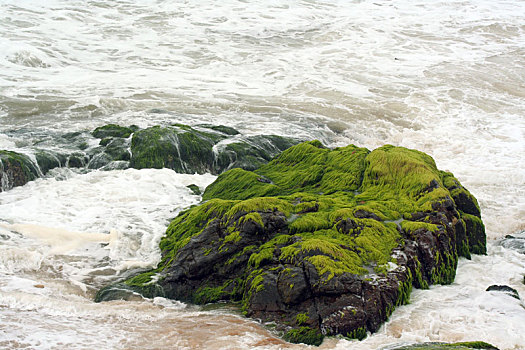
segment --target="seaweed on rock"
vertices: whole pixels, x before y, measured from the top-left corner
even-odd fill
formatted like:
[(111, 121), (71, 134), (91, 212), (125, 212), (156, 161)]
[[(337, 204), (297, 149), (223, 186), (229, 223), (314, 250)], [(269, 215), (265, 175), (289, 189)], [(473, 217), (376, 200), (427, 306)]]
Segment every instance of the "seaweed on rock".
[(33, 180), (39, 176), (38, 168), (28, 156), (20, 153), (10, 151), (0, 150), (0, 192), (8, 190), (16, 186), (21, 186), (25, 184), (29, 181)]
[[(206, 303), (221, 300), (238, 301), (247, 316), (276, 323), (286, 340), (319, 345), (324, 335), (339, 335), (361, 339), (369, 332), (375, 332), (397, 306), (408, 303), (412, 287), (426, 288), (431, 284), (452, 282), (455, 276), (458, 257), (484, 251), (484, 231), (475, 200), (451, 174), (439, 171), (431, 157), (419, 151), (386, 145), (373, 151), (351, 145), (334, 149), (325, 148), (319, 141), (310, 141), (290, 148), (255, 171), (233, 169), (222, 174), (202, 194), (205, 202), (182, 213), (172, 221), (160, 243), (162, 260), (154, 271), (156, 278), (143, 283), (147, 293), (157, 289), (164, 296), (199, 303)], [(140, 282), (142, 274), (132, 280), (134, 288), (140, 288)]]

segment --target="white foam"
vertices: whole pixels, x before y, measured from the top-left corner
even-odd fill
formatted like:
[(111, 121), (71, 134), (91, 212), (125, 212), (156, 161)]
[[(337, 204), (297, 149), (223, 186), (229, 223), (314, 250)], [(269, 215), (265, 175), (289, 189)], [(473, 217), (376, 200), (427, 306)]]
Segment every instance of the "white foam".
[[(203, 188), (216, 177), (209, 175), (197, 175), (177, 174), (170, 170), (130, 170), (79, 174), (69, 173), (67, 180), (59, 181), (54, 178), (39, 179), (24, 186), (0, 194), (0, 208), (2, 219), (8, 221), (0, 227), (10, 231), (10, 245), (0, 247), (6, 251), (3, 261), (8, 271), (28, 265), (38, 269), (39, 265), (31, 261), (45, 258), (51, 264), (65, 264), (72, 275), (84, 276), (101, 264), (119, 271), (139, 267), (146, 268), (155, 265), (160, 258), (158, 243), (170, 219), (176, 216), (176, 212), (200, 200), (186, 186), (193, 183)], [(84, 266), (77, 261), (68, 262), (67, 255), (75, 256), (83, 262)], [(23, 237), (15, 236), (12, 232), (21, 233)], [(18, 265), (18, 260), (24, 260), (25, 264)], [(39, 258), (28, 259), (31, 255)]]

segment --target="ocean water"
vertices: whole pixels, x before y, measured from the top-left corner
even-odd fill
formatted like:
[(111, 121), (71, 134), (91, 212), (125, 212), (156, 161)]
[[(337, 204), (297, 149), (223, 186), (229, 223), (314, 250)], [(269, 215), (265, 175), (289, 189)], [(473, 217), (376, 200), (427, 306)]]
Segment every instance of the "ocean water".
[[(188, 124), (210, 123), (233, 126), (246, 135), (273, 134), (319, 140), (332, 147), (351, 143), (373, 149), (387, 143), (421, 150), (433, 156), (439, 168), (451, 171), (478, 199), (487, 231), (489, 255), (460, 260), (454, 284), (413, 291), (410, 305), (399, 307), (379, 331), (360, 342), (326, 338), (321, 349), (387, 349), (412, 342), (485, 340), (503, 349), (525, 349), (525, 302), (500, 293), (484, 291), (492, 283), (512, 286), (525, 298), (525, 255), (500, 244), (504, 236), (525, 231), (525, 2), (520, 0), (384, 1), (316, 0), (130, 1), (0, 0), (0, 148), (30, 154), (32, 144), (46, 139), (45, 148), (62, 147), (52, 142), (57, 132), (87, 131), (107, 123), (146, 126), (178, 122)], [(91, 301), (97, 289), (142, 268), (152, 267), (161, 259), (157, 245), (170, 219), (183, 209), (201, 200), (185, 187), (193, 183), (203, 188), (214, 180), (214, 175), (191, 175), (151, 169), (82, 172), (62, 168), (24, 186), (0, 193), (0, 348), (13, 349), (302, 349), (306, 346), (285, 343), (256, 321), (245, 319), (232, 308), (199, 307), (161, 298), (96, 304)]]

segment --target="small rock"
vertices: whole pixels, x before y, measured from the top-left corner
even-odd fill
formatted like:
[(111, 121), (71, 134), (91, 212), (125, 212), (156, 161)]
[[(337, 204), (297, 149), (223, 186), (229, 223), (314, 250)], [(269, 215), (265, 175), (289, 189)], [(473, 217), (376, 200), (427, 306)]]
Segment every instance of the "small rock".
[(485, 290), (488, 291), (494, 291), (503, 292), (511, 296), (512, 297), (517, 299), (520, 300), (520, 297), (517, 291), (514, 289), (508, 286), (504, 285), (491, 285)]
[(189, 188), (192, 191), (194, 195), (201, 195), (201, 191), (199, 187), (198, 186), (194, 184), (191, 184), (185, 187)]
[(46, 287), (42, 284), (38, 284), (34, 285), (35, 288), (39, 288), (42, 289)]
[(504, 247), (510, 249), (512, 249), (522, 254), (525, 254), (525, 231), (521, 231), (523, 232), (516, 233), (512, 235), (506, 235), (504, 239), (502, 240), (500, 244)]

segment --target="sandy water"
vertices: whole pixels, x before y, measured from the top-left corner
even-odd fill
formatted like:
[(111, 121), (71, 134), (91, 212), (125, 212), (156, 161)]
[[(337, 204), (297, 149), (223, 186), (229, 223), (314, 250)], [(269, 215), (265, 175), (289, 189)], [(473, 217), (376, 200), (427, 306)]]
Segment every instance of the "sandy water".
[[(255, 1), (140, 1), (59, 1), (25, 2), (0, 0), (0, 148), (28, 153), (35, 140), (46, 139), (45, 147), (54, 148), (52, 135), (58, 132), (89, 130), (109, 122), (146, 126), (176, 122), (190, 124), (209, 123), (233, 126), (248, 135), (271, 133), (320, 140), (332, 147), (352, 143), (372, 149), (386, 143), (419, 149), (433, 155), (440, 169), (451, 170), (479, 200), (488, 236), (488, 255), (460, 261), (454, 284), (413, 291), (410, 304), (399, 308), (381, 330), (360, 343), (328, 338), (321, 348), (352, 349), (377, 349), (410, 342), (484, 340), (504, 349), (525, 349), (525, 311), (523, 302), (501, 294), (484, 292), (490, 284), (508, 284), (524, 296), (525, 255), (498, 245), (503, 236), (525, 230), (525, 140), (525, 3), (521, 1)], [(96, 289), (135, 270), (155, 265), (160, 257), (157, 245), (171, 217), (200, 200), (184, 186), (193, 183), (203, 188), (215, 178), (211, 175), (185, 175), (166, 170), (134, 170), (82, 173), (61, 169), (24, 186), (0, 193), (0, 348), (55, 349), (117, 349), (300, 348), (304, 346), (285, 344), (256, 322), (242, 318), (230, 307), (204, 309), (163, 299), (96, 304), (91, 301)]]

